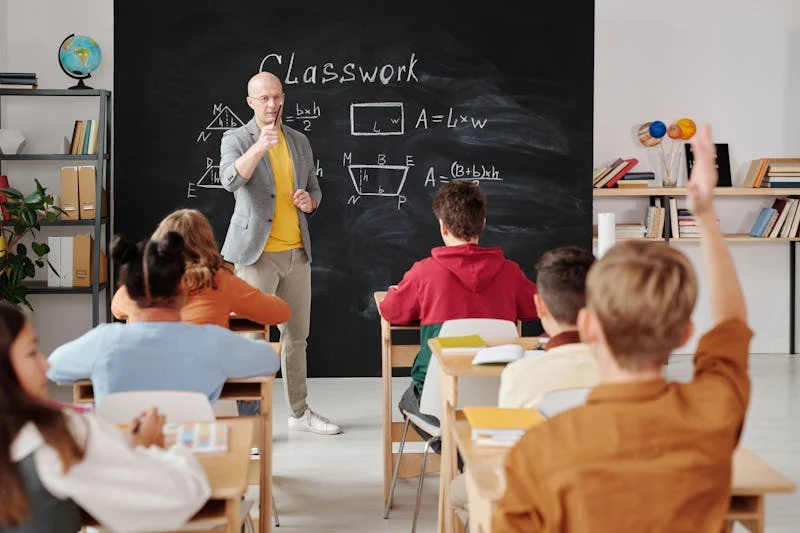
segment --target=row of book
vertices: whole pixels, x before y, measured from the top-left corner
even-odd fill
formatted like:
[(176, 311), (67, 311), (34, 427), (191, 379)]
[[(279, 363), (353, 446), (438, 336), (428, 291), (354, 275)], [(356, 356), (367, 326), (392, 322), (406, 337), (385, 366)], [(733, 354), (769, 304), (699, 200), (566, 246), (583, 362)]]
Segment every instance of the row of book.
[(743, 181), (742, 187), (749, 187), (758, 188), (762, 187), (775, 188), (796, 188), (800, 187), (800, 159), (773, 159), (763, 158), (752, 161)]
[(75, 121), (71, 143), (70, 154), (77, 155), (92, 155), (97, 153), (99, 131), (100, 125), (99, 120), (81, 120)]
[[(654, 205), (649, 206), (642, 223), (623, 223), (615, 225), (615, 240), (638, 239), (664, 239), (668, 234), (670, 238), (699, 238), (699, 231), (695, 220), (689, 209), (678, 209), (676, 198), (669, 198), (669, 205), (663, 206), (660, 198), (654, 198)], [(670, 225), (666, 224), (667, 214), (666, 209), (669, 209)]]
[(0, 72), (0, 88), (23, 89), (35, 89), (38, 85), (38, 78), (36, 73), (3, 72)]
[(771, 238), (795, 238), (799, 237), (798, 232), (800, 228), (800, 199), (793, 197), (787, 198), (778, 198), (774, 200), (772, 207), (768, 207), (762, 208), (749, 233), (750, 237)]
[(637, 158), (624, 159), (618, 157), (615, 161), (601, 168), (594, 169), (593, 176), (593, 187), (598, 188), (611, 188), (618, 184), (638, 163)]

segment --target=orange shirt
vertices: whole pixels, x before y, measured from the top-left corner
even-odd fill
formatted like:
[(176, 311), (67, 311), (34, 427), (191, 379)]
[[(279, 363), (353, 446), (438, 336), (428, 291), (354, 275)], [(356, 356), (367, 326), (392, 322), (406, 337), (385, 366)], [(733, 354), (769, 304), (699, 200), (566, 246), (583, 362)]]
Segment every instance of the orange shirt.
[(519, 532), (666, 533), (722, 531), (731, 493), (731, 460), (742, 430), (749, 399), (748, 348), (752, 333), (743, 321), (732, 319), (719, 324), (700, 339), (695, 357), (694, 379), (688, 383), (655, 381), (598, 385), (583, 406), (570, 410), (530, 430), (509, 453), (505, 469), (507, 491), (498, 503), (493, 526), (494, 533)]
[[(215, 279), (218, 288), (215, 290), (210, 288), (191, 292), (188, 296), (185, 304), (181, 311), (182, 322), (199, 325), (217, 325), (228, 328), (230, 314), (233, 313), (261, 324), (279, 324), (288, 321), (290, 313), (288, 304), (278, 297), (263, 293), (222, 267), (216, 272)], [(134, 322), (136, 319), (137, 305), (129, 296), (124, 285), (115, 292), (111, 307), (112, 313), (116, 318)]]

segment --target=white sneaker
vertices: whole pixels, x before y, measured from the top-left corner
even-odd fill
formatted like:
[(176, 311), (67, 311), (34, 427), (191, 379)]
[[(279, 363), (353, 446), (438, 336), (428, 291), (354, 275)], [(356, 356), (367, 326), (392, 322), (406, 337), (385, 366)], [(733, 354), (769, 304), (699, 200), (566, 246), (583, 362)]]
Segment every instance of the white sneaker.
[(326, 418), (314, 412), (309, 407), (302, 416), (298, 417), (289, 416), (288, 421), (288, 425), (289, 429), (309, 432), (326, 435), (332, 435), (341, 433), (341, 428), (337, 425), (331, 422)]

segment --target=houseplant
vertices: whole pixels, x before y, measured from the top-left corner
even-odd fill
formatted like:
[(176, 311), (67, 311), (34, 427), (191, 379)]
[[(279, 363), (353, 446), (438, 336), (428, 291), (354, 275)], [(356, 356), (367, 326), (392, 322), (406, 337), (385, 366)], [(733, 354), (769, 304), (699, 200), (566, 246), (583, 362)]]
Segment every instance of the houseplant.
[[(63, 211), (59, 207), (54, 205), (54, 199), (36, 179), (36, 190), (29, 195), (25, 195), (15, 188), (0, 188), (0, 193), (6, 196), (2, 206), (3, 217), (0, 239), (0, 299), (17, 304), (22, 304), (33, 310), (27, 299), (27, 289), (23, 282), (27, 279), (35, 277), (37, 267), (44, 268), (49, 249), (48, 244), (36, 241), (36, 232), (41, 229), (40, 224), (42, 220), (55, 221)], [(29, 246), (35, 257), (28, 256), (28, 249), (21, 241), (29, 232), (34, 240)], [(56, 270), (48, 262), (49, 268)]]

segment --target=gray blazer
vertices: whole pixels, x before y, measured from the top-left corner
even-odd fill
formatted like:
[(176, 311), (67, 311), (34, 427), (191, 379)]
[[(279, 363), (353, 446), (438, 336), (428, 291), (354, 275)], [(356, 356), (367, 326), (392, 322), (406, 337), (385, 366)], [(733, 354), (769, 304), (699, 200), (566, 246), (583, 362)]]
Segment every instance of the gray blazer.
[[(250, 148), (261, 134), (253, 117), (244, 127), (226, 131), (223, 135), (221, 143), (220, 180), (223, 188), (233, 193), (235, 198), (235, 205), (221, 253), (226, 261), (242, 265), (251, 265), (260, 258), (270, 233), (275, 209), (275, 189), (274, 176), (268, 156), (263, 157), (250, 180), (242, 178), (235, 169), (234, 162)], [(316, 175), (316, 169), (309, 141), (305, 135), (283, 124), (282, 127), (293, 165), (295, 190), (304, 188), (319, 206), (322, 195)], [(298, 209), (303, 248), (311, 261), (311, 244), (306, 214)]]

